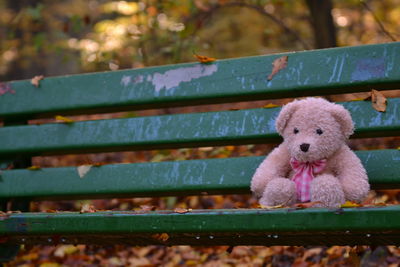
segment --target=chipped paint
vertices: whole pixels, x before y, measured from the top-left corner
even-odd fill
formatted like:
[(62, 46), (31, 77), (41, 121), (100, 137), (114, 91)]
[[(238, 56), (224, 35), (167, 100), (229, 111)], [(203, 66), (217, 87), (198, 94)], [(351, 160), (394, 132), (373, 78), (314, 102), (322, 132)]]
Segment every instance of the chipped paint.
[(131, 82), (131, 76), (127, 75), (123, 75), (123, 76), (121, 80), (121, 85), (126, 86), (124, 87), (128, 86)]
[(8, 83), (0, 83), (0, 96), (1, 96), (7, 93), (15, 94), (16, 93), (15, 90), (12, 89), (10, 84)]
[(163, 73), (155, 73), (152, 75), (147, 76), (147, 81), (151, 82), (154, 86), (156, 91), (158, 92), (163, 89), (168, 90), (174, 88), (178, 86), (183, 82), (190, 82), (191, 80), (212, 75), (214, 73), (218, 70), (217, 64), (207, 65), (199, 64), (192, 67), (186, 67), (169, 70)]
[(367, 58), (359, 59), (356, 64), (356, 68), (352, 74), (351, 77), (352, 81), (364, 81), (375, 78), (383, 78), (385, 75), (386, 70), (385, 69), (385, 59), (382, 57), (378, 58)]

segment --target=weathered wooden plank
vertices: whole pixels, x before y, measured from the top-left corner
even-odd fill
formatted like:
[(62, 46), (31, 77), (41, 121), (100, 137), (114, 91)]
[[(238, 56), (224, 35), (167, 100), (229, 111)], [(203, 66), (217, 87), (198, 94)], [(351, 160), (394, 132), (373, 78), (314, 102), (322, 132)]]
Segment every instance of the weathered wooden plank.
[[(124, 164), (106, 165), (99, 167), (93, 167), (82, 179), (79, 175), (76, 167), (60, 168), (48, 168), (35, 171), (25, 170), (13, 170), (3, 171), (1, 175), (0, 199), (14, 199), (18, 198), (41, 199), (76, 199), (122, 197), (136, 197), (217, 194), (249, 194), (250, 180), (256, 169), (264, 157), (241, 157), (235, 158), (179, 161), (171, 162)], [(367, 170), (373, 189), (391, 189), (400, 188), (400, 150), (377, 150), (375, 151), (357, 151), (357, 154), (361, 159)]]
[[(16, 119), (18, 117), (28, 118), (58, 114), (97, 112), (102, 112), (200, 104), (303, 96), (308, 95), (321, 95), (365, 91), (374, 89), (394, 89), (400, 87), (400, 69), (395, 67), (395, 62), (400, 62), (400, 42), (383, 44), (369, 45), (270, 55), (217, 61), (209, 65), (194, 63), (148, 68), (49, 78), (42, 80), (38, 89), (28, 81), (18, 81), (1, 84), (0, 109), (0, 118)], [(288, 65), (269, 81), (266, 77), (272, 72), (272, 61), (284, 55), (288, 55)]]
[[(255, 143), (265, 143), (276, 142), (280, 140), (275, 130), (275, 119), (281, 108), (273, 108), (271, 109), (257, 109), (217, 112), (157, 116), (153, 117), (145, 117), (77, 122), (70, 124), (54, 124), (6, 127), (0, 128), (0, 157), (12, 154), (44, 155), (49, 154), (81, 153), (165, 148), (192, 147), (219, 145), (235, 145)], [(356, 137), (393, 136), (400, 135), (400, 98), (389, 99), (387, 111), (383, 113), (374, 110), (369, 101), (357, 101), (344, 104), (351, 112), (356, 125)]]
[(255, 209), (223, 210), (194, 210), (184, 214), (167, 211), (144, 212), (126, 211), (86, 213), (30, 213), (14, 214), (4, 217), (0, 221), (0, 236), (7, 238), (9, 243), (42, 243), (50, 244), (59, 243), (95, 243), (99, 244), (110, 243), (121, 243), (135, 245), (159, 244), (164, 245), (283, 245), (370, 245), (374, 244), (393, 245), (400, 245), (400, 206), (339, 209), (306, 209), (300, 210), (288, 209), (266, 210)]

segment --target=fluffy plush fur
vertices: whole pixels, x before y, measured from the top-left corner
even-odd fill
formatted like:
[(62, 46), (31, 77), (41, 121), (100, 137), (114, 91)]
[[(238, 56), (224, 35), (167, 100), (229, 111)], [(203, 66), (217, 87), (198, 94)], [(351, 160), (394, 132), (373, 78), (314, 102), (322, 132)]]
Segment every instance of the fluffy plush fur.
[[(311, 201), (320, 203), (315, 206), (328, 207), (338, 207), (346, 201), (361, 202), (366, 196), (370, 188), (366, 172), (359, 159), (350, 149), (345, 142), (353, 132), (354, 125), (349, 112), (343, 106), (329, 102), (321, 98), (307, 98), (302, 100), (296, 100), (283, 107), (276, 121), (276, 128), (279, 134), (284, 138), (284, 142), (274, 149), (260, 165), (253, 176), (251, 183), (251, 189), (260, 199), (260, 204), (267, 206), (282, 205), (291, 205), (298, 201), (296, 195), (296, 185), (291, 179), (294, 174), (290, 164), (290, 159), (294, 158), (301, 162), (312, 162), (323, 159), (327, 159), (327, 164), (323, 172), (315, 176), (310, 185)], [(300, 144), (309, 144), (309, 149), (305, 152), (300, 149)]]

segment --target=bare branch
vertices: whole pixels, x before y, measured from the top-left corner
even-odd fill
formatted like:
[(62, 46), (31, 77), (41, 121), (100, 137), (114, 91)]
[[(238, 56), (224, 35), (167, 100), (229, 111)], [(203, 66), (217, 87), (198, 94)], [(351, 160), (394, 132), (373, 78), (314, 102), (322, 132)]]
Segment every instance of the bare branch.
[(217, 4), (209, 8), (208, 10), (202, 11), (198, 14), (191, 18), (191, 19), (200, 17), (203, 21), (204, 20), (211, 16), (217, 11), (223, 8), (230, 7), (243, 7), (255, 10), (256, 11), (263, 16), (269, 19), (279, 26), (287, 33), (294, 37), (298, 42), (302, 44), (303, 48), (307, 50), (311, 49), (311, 48), (297, 33), (297, 32), (288, 27), (284, 22), (265, 10), (265, 9), (260, 6), (241, 2), (228, 2), (230, 3), (221, 4)]
[(397, 40), (391, 33), (387, 31), (382, 23), (379, 19), (374, 13), (372, 9), (370, 7), (365, 1), (361, 0), (361, 3), (364, 7), (366, 9), (370, 12), (374, 19), (376, 21), (380, 28), (382, 32), (388, 36), (392, 41), (397, 41)]

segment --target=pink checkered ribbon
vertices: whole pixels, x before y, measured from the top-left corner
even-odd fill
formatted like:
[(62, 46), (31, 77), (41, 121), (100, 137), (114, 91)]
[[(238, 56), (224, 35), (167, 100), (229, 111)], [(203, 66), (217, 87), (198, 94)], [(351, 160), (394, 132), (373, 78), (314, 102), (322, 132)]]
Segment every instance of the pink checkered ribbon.
[(292, 180), (296, 183), (297, 198), (299, 201), (304, 202), (310, 201), (310, 184), (313, 178), (314, 178), (314, 174), (317, 174), (323, 171), (326, 166), (326, 159), (319, 160), (314, 162), (301, 162), (293, 158), (289, 161), (295, 173)]

